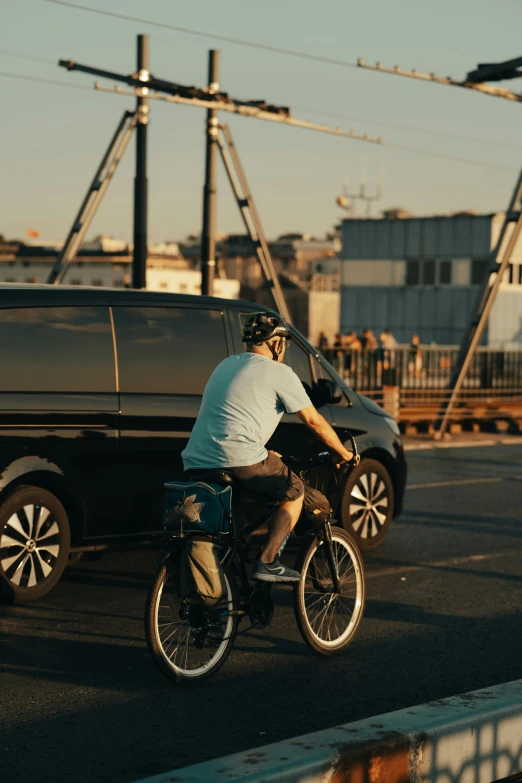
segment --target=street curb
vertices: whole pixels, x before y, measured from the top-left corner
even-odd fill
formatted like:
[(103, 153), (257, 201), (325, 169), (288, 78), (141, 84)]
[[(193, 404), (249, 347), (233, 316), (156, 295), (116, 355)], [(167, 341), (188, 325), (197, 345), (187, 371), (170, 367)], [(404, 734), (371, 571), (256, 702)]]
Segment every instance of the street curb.
[[(317, 732), (147, 778), (139, 783), (222, 783), (239, 780), (245, 783), (353, 783), (365, 781), (380, 783), (454, 783), (466, 780), (475, 783), (492, 783), (522, 771), (522, 679), (511, 682)], [(201, 742), (204, 746), (205, 730), (202, 726)]]
[(522, 437), (513, 436), (508, 438), (476, 440), (456, 441), (448, 441), (440, 442), (432, 441), (417, 443), (404, 443), (404, 451), (410, 451), (459, 448), (471, 448), (488, 447), (504, 445), (522, 445)]

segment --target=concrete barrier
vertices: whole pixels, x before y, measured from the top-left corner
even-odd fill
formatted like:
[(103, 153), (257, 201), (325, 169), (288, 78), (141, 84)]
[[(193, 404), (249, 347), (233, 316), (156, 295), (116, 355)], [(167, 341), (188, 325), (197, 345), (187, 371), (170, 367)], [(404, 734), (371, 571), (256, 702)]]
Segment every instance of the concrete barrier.
[[(253, 783), (489, 783), (502, 780), (522, 771), (522, 679), (492, 687), (321, 731), (151, 777), (140, 783), (221, 783), (237, 781)], [(205, 741), (203, 729), (201, 740), (203, 746)]]

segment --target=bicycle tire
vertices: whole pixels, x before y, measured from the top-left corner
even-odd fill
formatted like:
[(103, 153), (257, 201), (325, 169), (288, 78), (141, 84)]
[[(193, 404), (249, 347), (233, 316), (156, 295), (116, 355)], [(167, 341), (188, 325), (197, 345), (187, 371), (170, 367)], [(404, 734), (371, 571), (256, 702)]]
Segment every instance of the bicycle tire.
[[(234, 643), (238, 625), (238, 616), (228, 616), (226, 622), (225, 636), (218, 648), (219, 655), (214, 655), (207, 664), (191, 671), (176, 664), (168, 654), (168, 644), (165, 648), (165, 640), (161, 638), (159, 628), (159, 613), (165, 586), (171, 579), (173, 592), (181, 606), (181, 598), (177, 597), (175, 569), (171, 563), (160, 567), (157, 572), (146, 602), (145, 617), (145, 633), (148, 646), (152, 659), (162, 674), (170, 680), (179, 685), (192, 685), (208, 679), (216, 673), (226, 661)], [(228, 594), (225, 598), (229, 609), (237, 610), (239, 606), (237, 590), (234, 578), (225, 572), (225, 578)], [(186, 628), (187, 634), (187, 649), (191, 633), (190, 624), (187, 620)], [(185, 625), (181, 620), (170, 623), (170, 625)]]
[[(353, 641), (363, 616), (365, 600), (365, 581), (363, 560), (354, 538), (341, 528), (333, 527), (331, 533), (334, 550), (342, 549), (350, 560), (355, 578), (355, 586), (354, 609), (344, 630), (334, 639), (323, 639), (314, 629), (311, 619), (311, 604), (307, 602), (307, 582), (311, 583), (318, 596), (317, 603), (323, 602), (323, 609), (326, 613), (334, 600), (327, 597), (337, 595), (332, 591), (328, 592), (325, 585), (320, 584), (328, 579), (329, 569), (324, 571), (323, 579), (312, 573), (315, 567), (313, 557), (324, 545), (317, 536), (312, 539), (309, 546), (304, 548), (300, 554), (296, 566), (301, 573), (301, 579), (294, 587), (294, 609), (299, 630), (304, 640), (313, 651), (326, 656), (340, 653)], [(347, 609), (350, 605), (348, 601), (348, 593), (346, 591), (343, 605), (340, 598), (335, 599), (337, 604)]]

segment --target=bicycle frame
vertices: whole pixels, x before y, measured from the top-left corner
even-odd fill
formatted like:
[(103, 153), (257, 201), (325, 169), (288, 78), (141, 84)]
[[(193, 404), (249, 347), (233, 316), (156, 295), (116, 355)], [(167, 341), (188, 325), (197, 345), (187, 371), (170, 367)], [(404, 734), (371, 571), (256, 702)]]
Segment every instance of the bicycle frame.
[[(260, 589), (263, 584), (252, 587), (248, 577), (246, 566), (248, 562), (248, 556), (243, 550), (248, 544), (248, 540), (253, 531), (268, 519), (273, 512), (272, 508), (266, 511), (254, 521), (242, 527), (242, 514), (237, 493), (233, 501), (232, 528), (232, 536), (229, 547), (222, 561), (222, 565), (224, 570), (234, 565), (241, 584), (241, 595), (245, 600), (241, 605), (241, 610), (234, 613), (243, 615), (247, 614), (248, 605), (256, 589)], [(339, 593), (341, 589), (338, 570), (332, 546), (331, 527), (331, 520), (327, 520), (314, 531), (314, 535), (323, 540), (326, 548), (326, 553), (335, 592)], [(338, 507), (344, 485), (345, 474), (350, 470), (351, 466), (335, 468), (332, 462), (326, 463), (331, 471), (338, 471), (336, 475), (338, 479), (336, 489), (332, 497), (328, 498), (333, 509)], [(309, 536), (305, 536), (302, 540), (298, 559), (302, 549), (309, 546)], [(298, 473), (305, 482), (306, 467)], [(358, 457), (356, 447), (354, 442), (354, 453)], [(264, 589), (269, 589), (265, 583)]]
[[(273, 505), (262, 513), (248, 514), (251, 520), (245, 525), (240, 500), (240, 491), (232, 494), (230, 531), (206, 537), (219, 547), (218, 556), (225, 574), (226, 587), (214, 603), (194, 600), (191, 591), (185, 601), (182, 592), (187, 585), (188, 562), (183, 561), (186, 540), (203, 535), (181, 529), (164, 533), (163, 551), (157, 561), (160, 566), (146, 604), (145, 629), (148, 646), (154, 661), (164, 675), (178, 684), (185, 684), (207, 678), (221, 667), (231, 652), (241, 618), (248, 617), (252, 628), (260, 630), (269, 627), (274, 611), (270, 581), (251, 582), (249, 578), (251, 535), (273, 512)], [(306, 644), (319, 654), (328, 655), (341, 651), (349, 644), (357, 630), (364, 606), (364, 569), (358, 548), (347, 533), (333, 530), (327, 508), (318, 500), (321, 515), (310, 514), (299, 533), (304, 532), (294, 568), (301, 573), (294, 585), (294, 612), (298, 628)], [(317, 460), (301, 464), (297, 472), (306, 480), (306, 469), (326, 463), (323, 471), (310, 475), (312, 487), (325, 490), (330, 505), (336, 508), (344, 485), (344, 469), (333, 468), (331, 455), (323, 453)], [(168, 581), (173, 592), (163, 601), (163, 590)], [(220, 482), (231, 483), (225, 475)]]
[[(272, 515), (274, 508), (269, 508), (253, 521), (244, 526), (239, 497), (237, 491), (233, 494), (230, 538), (226, 543), (222, 541), (215, 542), (223, 546), (224, 552), (221, 564), (224, 571), (233, 568), (232, 575), (239, 578), (241, 602), (240, 609), (226, 611), (222, 614), (232, 614), (244, 617), (248, 612), (249, 604), (254, 594), (262, 588), (270, 592), (269, 584), (259, 583), (253, 587), (249, 580), (247, 571), (248, 555), (251, 534)], [(306, 482), (306, 471), (313, 467), (327, 466), (337, 480), (335, 490), (328, 499), (333, 510), (338, 508), (344, 486), (344, 480), (352, 465), (348, 464), (335, 468), (326, 451), (318, 456), (324, 458), (318, 462), (312, 460), (307, 466), (300, 460), (287, 460), (300, 465), (299, 476)], [(326, 520), (312, 533), (324, 542), (329, 567), (335, 592), (339, 593), (341, 589), (338, 570), (332, 546), (331, 527), (331, 520)], [(176, 557), (183, 542), (183, 536), (171, 535), (167, 537), (164, 550), (157, 560), (157, 564), (161, 565)], [(310, 535), (303, 537), (298, 558), (303, 548), (309, 546)], [(355, 465), (358, 459), (357, 447), (352, 437)]]

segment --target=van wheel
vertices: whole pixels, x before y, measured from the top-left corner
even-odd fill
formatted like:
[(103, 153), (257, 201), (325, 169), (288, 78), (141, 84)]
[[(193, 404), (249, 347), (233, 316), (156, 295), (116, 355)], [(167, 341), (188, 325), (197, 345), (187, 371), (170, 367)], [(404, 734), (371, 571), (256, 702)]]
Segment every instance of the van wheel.
[(60, 579), (67, 561), (70, 545), (70, 529), (67, 515), (60, 501), (49, 491), (33, 486), (21, 486), (0, 505), (0, 599), (4, 602), (29, 602), (39, 599), (51, 591)]
[(392, 481), (385, 467), (378, 460), (364, 459), (349, 475), (342, 495), (340, 507), (340, 516), (342, 527), (353, 536), (362, 551), (368, 551), (378, 546), (387, 534), (393, 517), (394, 499), (394, 493)]

